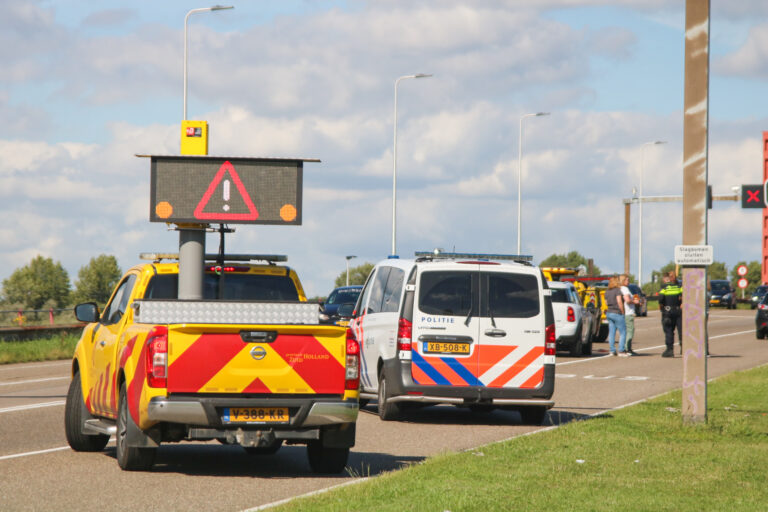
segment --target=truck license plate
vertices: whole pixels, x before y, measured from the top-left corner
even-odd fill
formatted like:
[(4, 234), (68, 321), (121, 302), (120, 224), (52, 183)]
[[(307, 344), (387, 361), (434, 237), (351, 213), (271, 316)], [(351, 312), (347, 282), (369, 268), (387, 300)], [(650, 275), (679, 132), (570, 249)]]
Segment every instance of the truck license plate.
[(445, 353), (466, 354), (470, 354), (470, 345), (467, 343), (439, 342), (431, 342), (425, 342), (424, 352), (429, 353)]
[(289, 419), (289, 411), (287, 407), (234, 407), (232, 408), (224, 408), (222, 415), (222, 423), (288, 423)]

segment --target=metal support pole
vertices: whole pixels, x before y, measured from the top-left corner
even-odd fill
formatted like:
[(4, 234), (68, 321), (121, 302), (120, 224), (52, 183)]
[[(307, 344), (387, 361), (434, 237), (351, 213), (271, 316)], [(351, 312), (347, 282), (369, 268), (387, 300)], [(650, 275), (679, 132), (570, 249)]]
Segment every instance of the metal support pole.
[(625, 215), (624, 226), (625, 230), (624, 237), (624, 274), (629, 275), (630, 271), (630, 260), (629, 256), (630, 242), (630, 203), (625, 203)]
[(205, 237), (206, 231), (204, 227), (196, 226), (189, 227), (179, 227), (179, 268), (178, 299), (201, 300), (203, 296), (203, 286), (205, 251)]
[[(684, 120), (683, 210), (683, 245), (707, 245), (708, 123), (709, 55), (710, 0), (686, 0)], [(688, 266), (683, 268), (683, 345), (682, 414), (683, 422), (689, 424), (707, 422), (707, 364), (708, 338), (706, 318), (706, 303), (707, 271), (706, 266)]]

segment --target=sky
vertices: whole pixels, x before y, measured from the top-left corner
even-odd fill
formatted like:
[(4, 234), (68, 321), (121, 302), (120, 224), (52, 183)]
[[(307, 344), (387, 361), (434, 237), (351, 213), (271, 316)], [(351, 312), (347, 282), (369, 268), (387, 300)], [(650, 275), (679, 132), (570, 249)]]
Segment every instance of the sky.
[[(685, 3), (680, 0), (381, 0), (375, 1), (233, 0), (235, 9), (194, 14), (189, 18), (188, 118), (209, 122), (209, 155), (321, 159), (304, 165), (303, 222), (300, 226), (237, 225), (225, 243), (230, 252), (286, 254), (309, 296), (327, 296), (352, 254), (351, 266), (385, 259), (392, 251), (392, 216), (394, 85), (398, 77), (419, 73), (433, 74), (432, 78), (401, 80), (397, 90), (397, 254), (404, 258), (426, 250), (505, 254), (517, 253), (519, 176), (521, 253), (532, 255), (536, 263), (551, 255), (578, 251), (607, 273), (624, 271), (624, 201), (641, 187), (645, 196), (682, 195)], [(149, 222), (149, 161), (135, 154), (179, 155), (183, 99), (184, 17), (190, 9), (214, 5), (187, 1), (0, 0), (0, 216), (0, 280), (41, 254), (63, 264), (74, 284), (79, 269), (101, 253), (116, 256), (123, 271), (138, 262), (141, 251), (178, 252), (179, 234), (164, 223)], [(768, 129), (768, 103), (763, 96), (768, 80), (768, 4), (763, 0), (711, 0), (708, 181), (716, 195), (733, 194), (732, 187), (762, 182), (762, 132)], [(708, 216), (708, 243), (714, 247), (714, 258), (731, 268), (741, 261), (761, 261), (761, 213), (732, 201), (717, 201)], [(643, 205), (642, 264), (644, 278), (674, 259), (674, 246), (682, 244), (682, 203), (666, 202)], [(630, 272), (638, 274), (638, 212), (635, 204), (631, 213)], [(522, 174), (518, 175), (521, 115), (549, 111), (550, 115), (523, 120)], [(218, 249), (218, 235), (206, 235), (208, 252)]]

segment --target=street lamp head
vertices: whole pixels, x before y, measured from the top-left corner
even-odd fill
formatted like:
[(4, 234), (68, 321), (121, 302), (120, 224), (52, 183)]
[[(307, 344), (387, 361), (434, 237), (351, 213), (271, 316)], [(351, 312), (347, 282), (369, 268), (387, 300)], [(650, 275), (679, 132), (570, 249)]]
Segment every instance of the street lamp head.
[(358, 257), (354, 255), (349, 255), (345, 257), (347, 258), (345, 259), (349, 260)]
[(426, 74), (420, 73), (414, 75), (414, 78), (426, 78), (434, 76), (431, 74)]
[(223, 10), (232, 9), (235, 7), (233, 6), (228, 6), (217, 5), (210, 7), (211, 12), (212, 11)]
[(539, 112), (534, 115), (536, 116), (547, 116), (551, 114), (548, 112)]

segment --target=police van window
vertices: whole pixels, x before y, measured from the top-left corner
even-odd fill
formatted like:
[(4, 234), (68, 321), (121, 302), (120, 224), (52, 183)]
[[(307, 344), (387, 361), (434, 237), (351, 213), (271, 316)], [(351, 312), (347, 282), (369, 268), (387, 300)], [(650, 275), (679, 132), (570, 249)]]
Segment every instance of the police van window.
[(441, 315), (468, 316), (472, 303), (472, 272), (440, 271), (422, 272), (420, 283), (418, 305), (420, 311), (427, 314)]
[(102, 318), (102, 323), (109, 325), (119, 322), (127, 309), (128, 302), (136, 280), (136, 274), (130, 274), (119, 286), (112, 300), (105, 308)]
[(375, 277), (375, 268), (368, 276), (364, 285), (363, 291), (358, 299), (355, 309), (359, 315), (363, 313), (362, 309), (366, 304), (370, 295), (373, 284)]
[(386, 284), (381, 311), (384, 312), (399, 312), (399, 301), (401, 294), (404, 278), (404, 271), (393, 267), (390, 271), (388, 279)]
[(538, 315), (540, 310), (538, 284), (535, 276), (524, 274), (488, 273), (488, 310), (485, 314), (491, 314), (495, 318), (528, 318)]
[(390, 271), (391, 267), (380, 267), (372, 283), (370, 295), (367, 310), (368, 313), (377, 313), (382, 311), (382, 305), (386, 284)]

